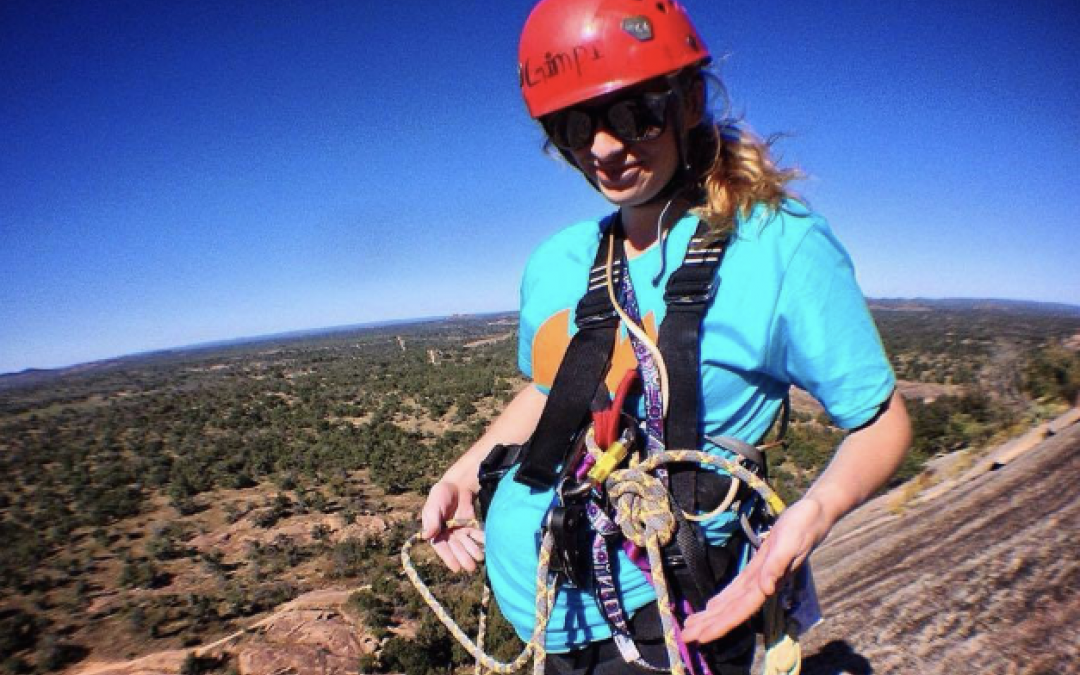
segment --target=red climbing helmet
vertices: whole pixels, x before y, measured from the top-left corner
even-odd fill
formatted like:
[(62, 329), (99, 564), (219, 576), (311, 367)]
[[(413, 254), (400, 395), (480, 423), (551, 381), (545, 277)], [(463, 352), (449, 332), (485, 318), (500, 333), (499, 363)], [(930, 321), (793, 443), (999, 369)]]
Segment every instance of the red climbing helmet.
[(526, 104), (532, 117), (537, 118), (560, 109), (709, 60), (709, 52), (681, 5), (673, 0), (542, 0), (532, 11), (523, 29), (519, 50), (519, 78)]

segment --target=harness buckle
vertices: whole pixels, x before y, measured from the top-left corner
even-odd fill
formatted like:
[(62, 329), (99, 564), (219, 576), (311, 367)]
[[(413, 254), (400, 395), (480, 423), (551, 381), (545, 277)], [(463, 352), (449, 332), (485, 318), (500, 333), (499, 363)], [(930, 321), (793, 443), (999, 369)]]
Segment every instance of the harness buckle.
[(608, 323), (618, 319), (618, 313), (608, 304), (609, 309), (605, 311), (591, 311), (585, 314), (577, 315), (574, 320), (579, 329), (583, 329)]
[(715, 277), (703, 288), (699, 283), (669, 283), (664, 295), (664, 300), (670, 310), (675, 307), (684, 308), (690, 308), (708, 304), (715, 297), (719, 284), (719, 278)]

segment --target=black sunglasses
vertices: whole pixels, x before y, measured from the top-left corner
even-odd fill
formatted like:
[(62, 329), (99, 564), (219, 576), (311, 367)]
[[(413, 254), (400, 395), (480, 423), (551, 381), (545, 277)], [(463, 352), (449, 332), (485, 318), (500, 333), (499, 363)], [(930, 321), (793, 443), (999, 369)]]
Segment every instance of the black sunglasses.
[(542, 120), (542, 124), (551, 141), (559, 148), (570, 151), (579, 151), (591, 145), (596, 132), (601, 125), (622, 141), (630, 143), (653, 140), (659, 137), (665, 129), (669, 105), (672, 95), (672, 91), (639, 93), (612, 101), (603, 105), (587, 107), (577, 107), (561, 110), (546, 116)]

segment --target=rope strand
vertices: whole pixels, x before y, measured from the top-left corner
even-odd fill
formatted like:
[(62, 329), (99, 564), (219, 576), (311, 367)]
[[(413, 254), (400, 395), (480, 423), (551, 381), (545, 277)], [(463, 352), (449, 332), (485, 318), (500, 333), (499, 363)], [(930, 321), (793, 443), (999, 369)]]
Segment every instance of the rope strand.
[[(534, 675), (543, 675), (546, 656), (544, 641), (547, 625), (557, 592), (557, 586), (549, 576), (549, 571), (553, 538), (552, 533), (546, 533), (541, 546), (537, 574), (536, 623), (532, 636), (519, 655), (509, 662), (501, 662), (482, 650), (483, 637), (481, 633), (476, 643), (464, 632), (419, 576), (411, 557), (411, 552), (415, 543), (421, 539), (421, 532), (410, 537), (402, 547), (401, 558), (404, 571), (409, 579), (439, 620), (471, 656), (476, 659), (478, 671), (482, 667), (499, 675), (508, 675), (521, 669), (528, 661), (530, 657), (534, 658)], [(481, 527), (477, 520), (450, 520), (446, 522), (446, 528), (465, 527)]]
[[(677, 524), (670, 495), (653, 472), (666, 463), (695, 463), (723, 470), (732, 476), (734, 486), (739, 480), (751, 487), (762, 499), (771, 517), (775, 519), (786, 509), (783, 501), (768, 484), (738, 462), (697, 450), (669, 450), (649, 457), (634, 466), (612, 472), (605, 482), (605, 487), (615, 509), (615, 521), (628, 539), (646, 550), (652, 569), (666, 648), (672, 675), (687, 675), (679, 653), (678, 637), (679, 625), (671, 610), (672, 602), (663, 570), (661, 550), (673, 537)], [(501, 662), (483, 651), (484, 614), (482, 609), (478, 639), (475, 643), (461, 629), (420, 578), (411, 558), (412, 546), (421, 538), (419, 533), (410, 537), (402, 548), (401, 559), (407, 576), (442, 623), (477, 662), (477, 675), (485, 668), (499, 675), (508, 675), (523, 668), (531, 656), (534, 660), (534, 675), (543, 675), (546, 656), (545, 645), (546, 629), (559, 587), (549, 572), (553, 543), (553, 533), (545, 532), (539, 554), (537, 577), (536, 620), (532, 636), (519, 655), (510, 662)], [(799, 675), (801, 668), (801, 652), (793, 628), (775, 595), (767, 601), (764, 609), (766, 654), (763, 675)], [(451, 520), (445, 524), (449, 528), (466, 526), (481, 527), (476, 520)], [(485, 583), (485, 598), (490, 591)]]

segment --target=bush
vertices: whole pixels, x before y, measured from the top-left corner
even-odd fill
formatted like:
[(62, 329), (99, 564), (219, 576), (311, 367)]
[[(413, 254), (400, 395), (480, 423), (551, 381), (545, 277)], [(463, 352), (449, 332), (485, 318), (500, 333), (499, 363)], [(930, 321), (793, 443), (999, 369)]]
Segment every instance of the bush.
[(37, 636), (45, 624), (44, 620), (28, 612), (16, 608), (0, 612), (0, 653), (9, 654), (34, 647)]
[(281, 581), (281, 583), (269, 584), (258, 587), (248, 595), (249, 608), (252, 613), (273, 609), (279, 605), (296, 597), (298, 591), (290, 584)]
[(450, 641), (443, 630), (439, 636), (428, 633), (422, 633), (415, 642), (398, 636), (390, 638), (383, 647), (380, 659), (380, 672), (395, 673), (405, 673), (405, 675), (427, 675), (453, 672)]
[(129, 559), (124, 562), (121, 572), (119, 583), (122, 587), (139, 588), (158, 588), (167, 584), (170, 576), (160, 571), (150, 560), (139, 561)]
[(55, 635), (47, 635), (42, 641), (36, 655), (37, 670), (47, 672), (60, 670), (67, 665), (83, 659), (88, 654), (88, 650), (79, 645), (61, 642)]
[(1076, 405), (1080, 400), (1080, 353), (1070, 351), (1062, 347), (1055, 346), (1040, 350), (1031, 358), (1024, 373), (1023, 389), (1036, 398), (1050, 398), (1060, 400), (1070, 405)]
[(347, 602), (347, 606), (359, 615), (376, 639), (380, 640), (388, 636), (388, 628), (392, 618), (393, 612), (392, 604), (369, 590), (362, 590), (351, 594)]
[(221, 668), (224, 663), (224, 658), (207, 656), (201, 657), (196, 656), (194, 652), (189, 652), (182, 663), (180, 670), (180, 675), (201, 675)]
[(334, 545), (330, 553), (331, 567), (328, 575), (332, 578), (355, 578), (361, 575), (370, 568), (370, 560), (377, 550), (375, 543), (367, 539), (349, 538)]

